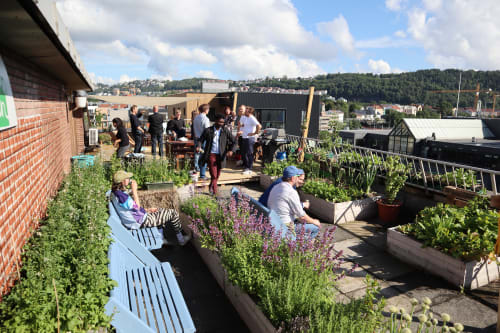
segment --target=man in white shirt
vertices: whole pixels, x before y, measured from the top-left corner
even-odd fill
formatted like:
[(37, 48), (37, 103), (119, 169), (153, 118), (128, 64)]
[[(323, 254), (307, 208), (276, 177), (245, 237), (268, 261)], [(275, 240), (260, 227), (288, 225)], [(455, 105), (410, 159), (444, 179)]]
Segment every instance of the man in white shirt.
[(262, 127), (258, 121), (254, 116), (254, 108), (246, 105), (245, 115), (241, 117), (238, 127), (238, 135), (242, 135), (242, 143), (241, 152), (243, 161), (243, 165), (245, 169), (243, 174), (250, 174), (252, 173), (254, 146), (257, 136), (260, 131)]
[(274, 186), (269, 195), (268, 204), (269, 209), (274, 210), (280, 218), (283, 223), (288, 226), (290, 230), (298, 232), (304, 227), (306, 234), (313, 238), (317, 235), (321, 227), (319, 220), (309, 217), (305, 212), (302, 206), (298, 192), (293, 188), (300, 184), (300, 176), (304, 174), (304, 171), (294, 166), (288, 166), (283, 173), (282, 182)]
[[(199, 108), (199, 115), (195, 118), (193, 122), (194, 136), (193, 141), (194, 139), (194, 146), (197, 147), (200, 139), (205, 129), (210, 127), (210, 122), (207, 116), (209, 109), (209, 104), (202, 104)], [(200, 172), (200, 179), (206, 179), (206, 160), (200, 167), (199, 164), (200, 156), (201, 156), (200, 152), (195, 151), (194, 158), (195, 170)]]

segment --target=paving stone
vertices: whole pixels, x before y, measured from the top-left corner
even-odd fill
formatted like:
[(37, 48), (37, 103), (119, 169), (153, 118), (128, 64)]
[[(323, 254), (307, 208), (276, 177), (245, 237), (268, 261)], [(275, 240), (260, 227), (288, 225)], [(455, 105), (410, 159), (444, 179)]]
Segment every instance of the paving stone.
[(368, 271), (376, 277), (380, 279), (387, 280), (400, 276), (407, 274), (410, 272), (415, 271), (415, 268), (409, 265), (407, 265), (392, 256), (386, 252), (379, 252), (375, 254), (368, 257), (359, 258), (354, 261)]
[(387, 247), (386, 245), (387, 241), (387, 237), (386, 233), (382, 233), (384, 234), (377, 234), (373, 236), (369, 237), (363, 238), (364, 241), (371, 245), (376, 247), (381, 250), (383, 250), (385, 251)]
[(336, 242), (334, 249), (336, 252), (343, 251), (342, 257), (347, 260), (354, 260), (363, 257), (372, 255), (380, 252), (380, 250), (373, 246), (368, 244), (362, 240), (358, 238), (354, 238), (352, 239), (348, 239), (340, 242)]
[(464, 295), (459, 295), (459, 296), (436, 305), (431, 305), (431, 311), (438, 315), (444, 312), (451, 316), (452, 321), (461, 323), (465, 326), (465, 331), (480, 330), (487, 328), (493, 325), (494, 326), (497, 320), (497, 312), (486, 306)]
[(346, 223), (340, 225), (339, 228), (343, 229), (349, 232), (358, 237), (362, 238), (371, 237), (376, 235), (385, 234), (385, 229), (378, 225), (369, 222), (363, 221), (354, 221)]
[[(337, 228), (335, 232), (335, 242), (340, 242), (349, 239), (357, 238), (356, 236), (342, 228), (337, 226)], [(327, 226), (332, 226), (331, 224), (327, 224)]]
[[(356, 267), (354, 271), (347, 275), (343, 278), (337, 281), (336, 288), (343, 293), (346, 294), (355, 290), (363, 288), (366, 288), (365, 278), (368, 273), (360, 267)], [(355, 265), (349, 262), (345, 263), (341, 264), (337, 273), (347, 272)]]

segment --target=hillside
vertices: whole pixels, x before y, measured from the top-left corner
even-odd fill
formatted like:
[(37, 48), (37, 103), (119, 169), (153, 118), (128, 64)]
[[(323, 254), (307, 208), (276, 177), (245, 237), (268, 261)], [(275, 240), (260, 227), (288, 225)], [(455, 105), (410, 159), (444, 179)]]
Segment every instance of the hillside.
[[(456, 105), (457, 93), (439, 94), (428, 93), (432, 90), (457, 90), (460, 71), (455, 69), (445, 70), (432, 69), (398, 74), (384, 74), (380, 75), (351, 73), (319, 75), (313, 78), (268, 78), (260, 80), (246, 81), (230, 81), (231, 86), (241, 86), (260, 87), (265, 86), (292, 89), (306, 89), (312, 85), (318, 90), (327, 90), (330, 95), (337, 98), (343, 97), (351, 101), (370, 103), (374, 102), (381, 103), (386, 102), (404, 104), (421, 103), (434, 106), (438, 106), (445, 102)], [(111, 92), (114, 87), (123, 89), (130, 87), (140, 88), (142, 93), (153, 92), (177, 91), (187, 89), (200, 90), (202, 78), (198, 78), (170, 81), (150, 80), (138, 80), (126, 83), (122, 83), (110, 86), (99, 84), (95, 92)], [(494, 91), (500, 91), (500, 71), (470, 71), (462, 71), (462, 84), (461, 89), (475, 89), (478, 82), (482, 90), (490, 88)], [(472, 107), (475, 93), (463, 93), (460, 97), (460, 107)], [(493, 94), (480, 93), (480, 99), (491, 109)]]

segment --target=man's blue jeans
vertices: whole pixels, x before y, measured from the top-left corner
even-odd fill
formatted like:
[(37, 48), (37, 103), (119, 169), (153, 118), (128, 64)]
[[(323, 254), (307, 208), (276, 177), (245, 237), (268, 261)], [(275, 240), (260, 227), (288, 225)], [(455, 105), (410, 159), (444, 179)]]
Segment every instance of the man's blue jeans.
[(305, 223), (297, 222), (299, 223), (295, 223), (295, 232), (297, 233), (301, 232), (302, 228), (305, 228), (305, 234), (310, 236), (311, 238), (315, 238), (319, 232), (319, 227), (313, 224)]
[(155, 156), (156, 156), (156, 146), (157, 142), (159, 146), (159, 156), (162, 157), (163, 157), (163, 135), (162, 133), (158, 134), (154, 133), (155, 134), (151, 133), (152, 149), (152, 155)]
[[(198, 172), (200, 172), (200, 178), (205, 178), (206, 176), (206, 169), (207, 165), (206, 163), (202, 166), (200, 168), (199, 164), (199, 160), (202, 154), (203, 153), (196, 153), (196, 149), (198, 141), (195, 137), (194, 139), (194, 143), (195, 149), (194, 160), (195, 170)], [(202, 143), (202, 148), (204, 148), (204, 146)]]

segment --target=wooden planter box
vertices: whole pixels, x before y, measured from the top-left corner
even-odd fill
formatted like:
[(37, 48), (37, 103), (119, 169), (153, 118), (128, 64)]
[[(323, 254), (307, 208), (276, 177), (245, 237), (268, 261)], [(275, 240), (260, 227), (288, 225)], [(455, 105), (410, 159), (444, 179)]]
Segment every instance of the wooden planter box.
[(372, 218), (377, 216), (378, 210), (376, 202), (381, 196), (339, 203), (333, 203), (298, 190), (302, 201), (309, 200), (310, 202), (310, 206), (309, 211), (321, 220), (329, 223), (338, 224), (344, 223), (356, 220), (360, 220)]
[[(273, 333), (277, 331), (269, 320), (251, 298), (249, 295), (244, 292), (238, 287), (234, 285), (227, 279), (227, 275), (217, 254), (205, 248), (202, 248), (198, 238), (194, 234), (191, 242), (209, 269), (215, 279), (219, 285), (224, 291), (226, 295), (236, 310), (251, 332), (256, 333)], [(181, 212), (180, 215), (181, 223), (184, 230), (188, 230), (190, 221), (189, 217), (185, 214)]]
[(405, 262), (419, 267), (427, 271), (443, 278), (458, 287), (462, 286), (468, 289), (475, 289), (488, 284), (499, 278), (500, 274), (500, 267), (494, 262), (489, 262), (486, 260), (463, 262), (462, 260), (454, 258), (430, 247), (422, 247), (421, 243), (409, 237), (398, 231), (398, 227), (388, 229), (387, 237), (387, 244), (388, 252)]
[(260, 186), (264, 189), (266, 189), (279, 177), (275, 176), (271, 176), (263, 174), (260, 174), (259, 178)]

